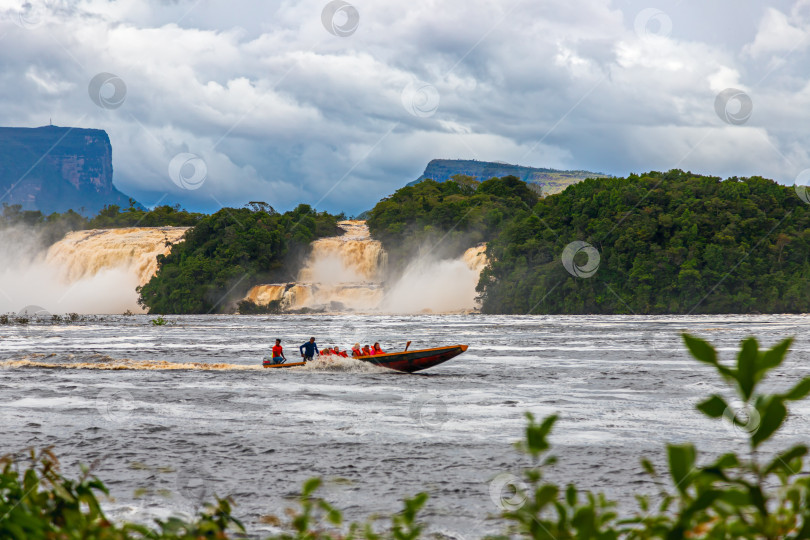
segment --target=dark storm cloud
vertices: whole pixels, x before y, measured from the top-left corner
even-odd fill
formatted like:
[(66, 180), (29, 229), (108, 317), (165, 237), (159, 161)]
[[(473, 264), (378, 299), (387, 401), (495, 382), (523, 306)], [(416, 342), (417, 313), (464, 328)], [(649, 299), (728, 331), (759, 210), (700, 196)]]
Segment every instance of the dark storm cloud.
[[(114, 147), (115, 180), (119, 188), (147, 204), (175, 202), (205, 211), (262, 199), (283, 210), (303, 200), (332, 210), (361, 211), (417, 176), (431, 158), (472, 158), (560, 168), (581, 168), (617, 174), (675, 167), (719, 175), (766, 175), (788, 183), (810, 165), (806, 116), (810, 116), (810, 88), (807, 69), (810, 25), (810, 2), (803, 0), (745, 4), (724, 0), (707, 5), (591, 0), (501, 3), (469, 2), (354, 3), (360, 24), (348, 37), (338, 37), (325, 29), (321, 15), (327, 2), (246, 2), (136, 1), (32, 2), (23, 7), (19, 0), (0, 0), (0, 63), (0, 100), (7, 125), (32, 126), (53, 123), (107, 129)], [(124, 103), (113, 111), (99, 107), (88, 96), (88, 82), (100, 72), (116, 74), (127, 84)], [(714, 110), (715, 96), (728, 87), (739, 89), (751, 97), (754, 112), (742, 126), (725, 123)], [(169, 172), (173, 158), (196, 155), (205, 168), (203, 180), (191, 190)]]

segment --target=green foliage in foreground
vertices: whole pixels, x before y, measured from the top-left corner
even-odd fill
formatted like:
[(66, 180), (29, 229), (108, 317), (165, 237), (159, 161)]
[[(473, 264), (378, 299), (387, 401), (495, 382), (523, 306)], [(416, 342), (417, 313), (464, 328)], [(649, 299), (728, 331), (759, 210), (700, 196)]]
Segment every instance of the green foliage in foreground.
[[(598, 313), (609, 314), (795, 312), (810, 312), (810, 206), (799, 198), (794, 189), (759, 177), (724, 180), (675, 170), (616, 179), (589, 179), (569, 187), (562, 193), (541, 199), (534, 207), (534, 212), (512, 221), (501, 234), (493, 236), (486, 251), (492, 266), (484, 271), (479, 284), (484, 313)], [(565, 246), (574, 241), (588, 242), (600, 253), (597, 273), (587, 278), (572, 276), (560, 263)], [(573, 261), (580, 267), (588, 261), (584, 251)]]
[(367, 221), (371, 234), (382, 243), (388, 254), (390, 267), (395, 271), (402, 270), (405, 264), (421, 254), (457, 257), (467, 248), (489, 240), (515, 219), (527, 216), (538, 200), (538, 195), (524, 182), (513, 176), (490, 179), (480, 183), (468, 177), (456, 176), (454, 180), (441, 183), (428, 180), (398, 190), (391, 196), (380, 201), (369, 213)]
[[(810, 479), (803, 467), (808, 448), (803, 444), (763, 457), (759, 447), (775, 435), (788, 416), (787, 403), (805, 398), (810, 392), (810, 378), (805, 378), (788, 390), (768, 395), (758, 389), (767, 374), (781, 365), (792, 340), (786, 340), (763, 352), (754, 338), (745, 339), (733, 368), (719, 362), (715, 348), (699, 338), (683, 335), (688, 350), (698, 361), (712, 366), (727, 386), (728, 394), (743, 404), (736, 411), (721, 395), (712, 395), (697, 405), (698, 410), (712, 419), (733, 423), (749, 434), (749, 454), (727, 453), (712, 461), (701, 460), (692, 444), (671, 444), (666, 448), (670, 489), (663, 489), (656, 500), (638, 495), (639, 511), (631, 516), (618, 516), (613, 503), (600, 494), (582, 491), (571, 483), (563, 488), (544, 479), (545, 471), (555, 463), (548, 440), (557, 416), (538, 422), (529, 413), (525, 439), (516, 447), (532, 458), (533, 467), (497, 477), (493, 482), (505, 477), (500, 504), (503, 511), (490, 519), (500, 524), (504, 532), (493, 539), (529, 538), (539, 540), (634, 539), (810, 539)], [(156, 522), (155, 526), (110, 523), (101, 509), (97, 496), (108, 492), (102, 482), (85, 472), (77, 481), (59, 475), (57, 460), (49, 451), (43, 451), (23, 471), (9, 457), (0, 461), (0, 538), (27, 539), (182, 539), (239, 537), (245, 530), (232, 515), (229, 500), (219, 500), (189, 522), (176, 518)], [(317, 477), (304, 483), (298, 509), (290, 509), (285, 520), (270, 516), (268, 520), (285, 531), (269, 538), (289, 540), (363, 539), (370, 540), (409, 540), (424, 537), (425, 526), (417, 515), (428, 499), (424, 492), (404, 501), (404, 508), (386, 523), (377, 520), (346, 524), (340, 511), (316, 495), (321, 482)], [(652, 476), (658, 476), (651, 462), (642, 459), (642, 466)]]
[(245, 296), (250, 287), (258, 283), (294, 280), (297, 273), (298, 263), (314, 239), (338, 234), (337, 221), (342, 217), (317, 212), (307, 205), (302, 204), (292, 211), (280, 214), (268, 207), (240, 208), (225, 208), (200, 220), (195, 227), (186, 233), (184, 241), (174, 245), (167, 256), (158, 255), (158, 272), (148, 283), (137, 289), (140, 295), (139, 303), (151, 313), (174, 314), (233, 312), (237, 302)]

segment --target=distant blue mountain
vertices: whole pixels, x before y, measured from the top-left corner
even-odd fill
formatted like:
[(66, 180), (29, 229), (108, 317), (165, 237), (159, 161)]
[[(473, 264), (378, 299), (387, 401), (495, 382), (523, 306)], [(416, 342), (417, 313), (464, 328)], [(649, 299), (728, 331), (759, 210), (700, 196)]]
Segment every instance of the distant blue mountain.
[(95, 214), (106, 205), (129, 206), (128, 197), (113, 186), (112, 150), (108, 134), (102, 130), (51, 126), (24, 128), (0, 127), (0, 203), (19, 204), (26, 210), (39, 210), (44, 213), (61, 212), (71, 209), (78, 211), (84, 207), (86, 214)]
[(541, 187), (544, 194), (550, 194), (559, 192), (569, 185), (583, 180), (587, 178), (606, 177), (610, 175), (581, 170), (560, 170), (545, 168), (537, 168), (510, 164), (499, 162), (491, 162), (472, 160), (462, 160), (434, 159), (429, 162), (423, 174), (416, 180), (407, 185), (413, 185), (426, 179), (430, 179), (440, 182), (444, 182), (459, 174), (469, 176), (478, 181), (482, 181), (494, 177), (513, 175), (528, 183), (535, 184)]

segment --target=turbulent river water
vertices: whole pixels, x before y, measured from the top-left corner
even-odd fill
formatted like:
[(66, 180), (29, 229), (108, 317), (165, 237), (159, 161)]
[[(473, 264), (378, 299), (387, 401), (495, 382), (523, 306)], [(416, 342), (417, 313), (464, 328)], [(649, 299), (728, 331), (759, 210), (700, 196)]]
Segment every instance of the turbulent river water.
[[(167, 326), (152, 327), (148, 316), (99, 317), (68, 324), (0, 325), (0, 454), (53, 445), (67, 472), (86, 462), (112, 491), (104, 506), (115, 519), (143, 522), (174, 513), (190, 514), (215, 493), (234, 497), (236, 515), (258, 536), (273, 530), (265, 515), (281, 515), (306, 478), (323, 476), (322, 495), (354, 519), (398, 511), (400, 499), (424, 490), (431, 495), (423, 516), (430, 532), (475, 539), (502, 526), (484, 518), (499, 511), (501, 473), (518, 471), (531, 463), (511, 446), (521, 438), (527, 410), (539, 416), (560, 414), (552, 439), (559, 462), (549, 471), (552, 480), (602, 492), (619, 501), (622, 511), (635, 510), (634, 495), (659, 491), (638, 464), (642, 455), (661, 465), (666, 442), (693, 440), (706, 458), (731, 449), (745, 450), (745, 435), (722, 423), (702, 418), (693, 406), (700, 398), (723, 388), (711, 369), (688, 358), (678, 336), (684, 330), (707, 338), (721, 349), (721, 357), (731, 361), (741, 338), (754, 334), (768, 346), (791, 334), (797, 338), (789, 358), (768, 384), (784, 388), (808, 372), (810, 316), (633, 317), (629, 316), (319, 316), (171, 316)], [(388, 351), (399, 350), (410, 339), (414, 349), (465, 342), (470, 350), (456, 359), (417, 375), (400, 374), (353, 361), (265, 371), (259, 365), (274, 337), (280, 337), (289, 357), (312, 334), (321, 345), (379, 341)], [(805, 439), (810, 427), (810, 405), (798, 402), (774, 447)]]

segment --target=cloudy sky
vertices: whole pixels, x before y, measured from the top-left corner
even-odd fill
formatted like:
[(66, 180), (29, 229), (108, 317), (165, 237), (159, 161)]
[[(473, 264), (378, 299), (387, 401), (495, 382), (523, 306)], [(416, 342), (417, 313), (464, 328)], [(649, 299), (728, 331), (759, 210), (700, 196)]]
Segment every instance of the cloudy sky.
[(336, 1), (92, 0), (78, 1), (0, 0), (0, 124), (10, 126), (64, 125), (106, 129), (112, 139), (116, 186), (148, 206), (169, 203), (207, 212), (260, 199), (283, 211), (302, 201), (351, 214), (370, 208), (377, 200), (419, 176), (431, 158), (463, 158), (616, 174), (678, 168), (722, 176), (762, 175), (789, 184), (810, 165), (810, 0), (762, 2), (715, 0), (710, 2), (605, 0), (414, 0), (407, 2)]

